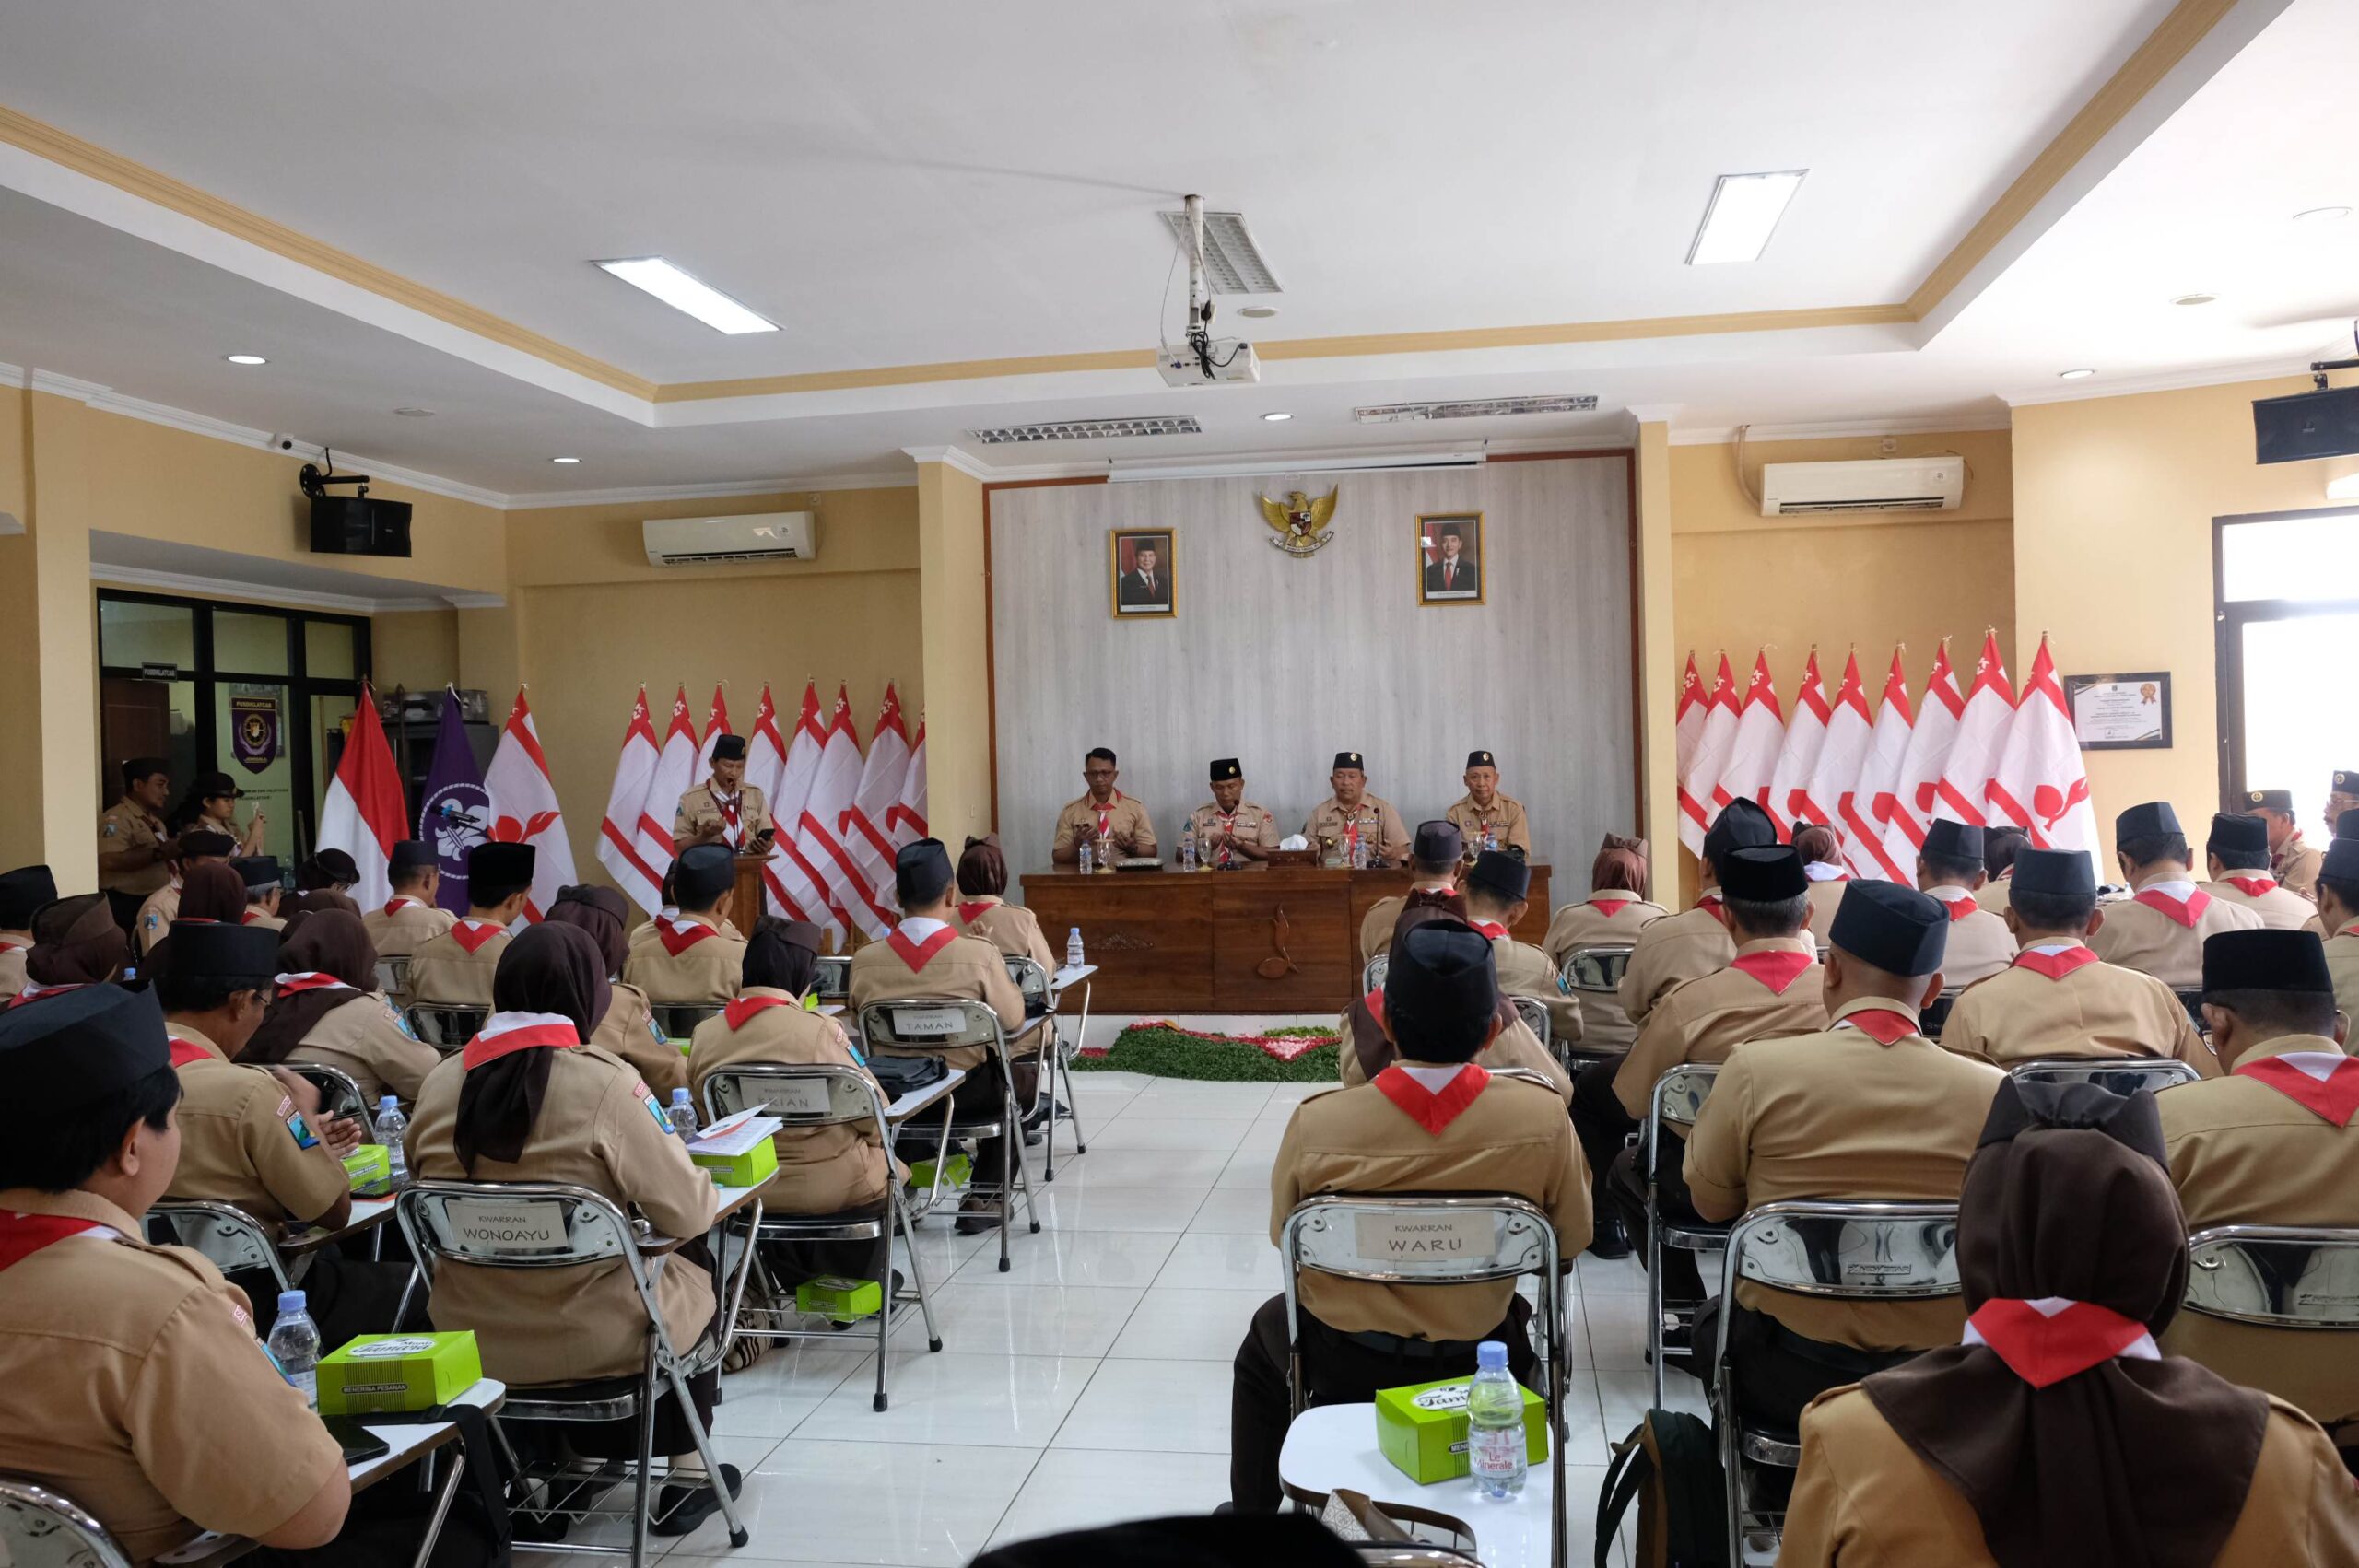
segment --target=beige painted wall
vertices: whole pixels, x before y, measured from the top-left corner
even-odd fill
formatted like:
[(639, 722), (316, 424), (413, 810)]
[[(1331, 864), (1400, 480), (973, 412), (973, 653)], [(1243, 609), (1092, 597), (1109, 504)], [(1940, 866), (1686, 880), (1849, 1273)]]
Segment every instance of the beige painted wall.
[(992, 811), (988, 561), (981, 484), (971, 476), (941, 462), (918, 464), (919, 574), (923, 668), (933, 707), (926, 709), (930, 833), (952, 846), (990, 830)]
[(432, 690), (459, 680), (459, 614), (452, 610), (383, 613), (371, 617), (371, 660), (373, 678), (380, 690)]

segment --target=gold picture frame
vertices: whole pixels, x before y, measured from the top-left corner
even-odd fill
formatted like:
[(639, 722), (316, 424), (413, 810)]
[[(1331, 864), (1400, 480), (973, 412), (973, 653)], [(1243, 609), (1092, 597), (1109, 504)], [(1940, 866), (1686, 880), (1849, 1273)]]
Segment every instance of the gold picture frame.
[[(1479, 605), (1486, 602), (1484, 515), (1480, 510), (1417, 515), (1413, 534), (1420, 606)], [(1455, 537), (1460, 543), (1454, 573), (1445, 564), (1449, 554), (1441, 541)]]
[[(1151, 528), (1117, 528), (1109, 530), (1109, 615), (1118, 620), (1176, 617), (1176, 570), (1175, 531), (1169, 527)], [(1139, 556), (1152, 553), (1149, 569), (1141, 569)]]

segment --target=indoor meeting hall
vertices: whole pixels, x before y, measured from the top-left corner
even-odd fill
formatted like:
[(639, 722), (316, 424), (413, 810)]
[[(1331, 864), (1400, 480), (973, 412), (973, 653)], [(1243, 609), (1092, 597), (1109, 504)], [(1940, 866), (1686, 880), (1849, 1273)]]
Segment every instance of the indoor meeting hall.
[(2359, 2), (2345, 0), (1991, 0), (1986, 5), (1205, 0), (1204, 4), (0, 0), (0, 1564), (7, 1568), (2273, 1568), (2359, 1565)]

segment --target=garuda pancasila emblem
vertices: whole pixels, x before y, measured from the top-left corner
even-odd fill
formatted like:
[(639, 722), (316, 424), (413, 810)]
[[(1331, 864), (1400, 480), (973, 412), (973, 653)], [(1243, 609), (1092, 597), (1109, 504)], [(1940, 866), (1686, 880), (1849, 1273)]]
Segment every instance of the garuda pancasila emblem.
[(1269, 543), (1297, 558), (1314, 554), (1333, 539), (1329, 530), (1338, 500), (1340, 486), (1315, 500), (1302, 490), (1291, 491), (1283, 501), (1264, 497), (1257, 497), (1266, 522), (1276, 535)]

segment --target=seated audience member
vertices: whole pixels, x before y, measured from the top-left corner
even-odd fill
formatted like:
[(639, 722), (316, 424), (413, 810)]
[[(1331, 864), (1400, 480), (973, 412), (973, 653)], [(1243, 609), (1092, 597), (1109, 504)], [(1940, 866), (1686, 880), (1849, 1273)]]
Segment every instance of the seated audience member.
[[(1645, 925), (1667, 917), (1669, 911), (1645, 898), (1649, 873), (1647, 840), (1607, 834), (1591, 868), (1591, 895), (1584, 901), (1561, 907), (1555, 913), (1543, 946), (1549, 960), (1560, 969), (1574, 951), (1587, 946), (1632, 944)], [(1588, 1049), (1626, 1049), (1637, 1034), (1617, 995), (1590, 993), (1583, 996), (1583, 1047)]]
[[(2295, 819), (2293, 791), (2283, 789), (2249, 790), (2245, 798), (2247, 809), (2264, 823), (2269, 848), (2271, 874), (2283, 887), (2298, 896), (2310, 898), (2322, 860), (2322, 851), (2306, 844)], [(2324, 819), (2330, 826), (2336, 819), (2331, 813)]]
[[(1340, 1014), (1336, 1023), (1340, 1084), (1347, 1088), (1367, 1083), (1400, 1059), (1400, 1046), (1384, 1024), (1384, 990), (1379, 987)], [(1568, 1105), (1573, 1090), (1573, 1080), (1503, 992), (1500, 999), (1494, 1034), (1473, 1059), (1491, 1072), (1515, 1068), (1545, 1078)], [(1426, 923), (1463, 924), (1446, 915)]]
[[(409, 1170), (419, 1178), (488, 1183), (560, 1183), (586, 1188), (645, 1216), (662, 1236), (701, 1239), (712, 1226), (718, 1199), (710, 1178), (694, 1164), (640, 1073), (629, 1063), (587, 1042), (607, 1002), (603, 957), (586, 931), (544, 920), (507, 944), (494, 977), (493, 1012), (458, 1056), (443, 1060), (422, 1089), (406, 1141)], [(474, 1331), (486, 1375), (519, 1387), (566, 1385), (637, 1375), (645, 1364), (650, 1327), (624, 1259), (543, 1270), (488, 1269), (443, 1259), (435, 1266), (428, 1312), (437, 1329)], [(719, 1506), (687, 1422), (709, 1427), (719, 1384), (717, 1368), (687, 1379), (694, 1410), (683, 1412), (661, 1378), (652, 1453), (672, 1457), (654, 1534), (684, 1535)], [(714, 1281), (695, 1244), (672, 1258), (656, 1281), (655, 1295), (671, 1344), (684, 1355), (719, 1324)], [(603, 1458), (634, 1457), (640, 1447), (636, 1420), (566, 1426), (562, 1430), (573, 1452)], [(732, 1496), (740, 1491), (736, 1469), (722, 1466)]]
[(2271, 872), (2269, 824), (2259, 814), (2214, 813), (2206, 848), (2208, 880), (2201, 889), (2214, 899), (2249, 908), (2266, 929), (2299, 930), (2318, 913), (2312, 900), (2280, 884)]
[(537, 853), (529, 843), (487, 842), (475, 846), (466, 856), (469, 911), (441, 934), (423, 941), (412, 952), (409, 984), (413, 999), (421, 1003), (483, 1007), (490, 1005), (495, 972), (511, 941), (509, 927), (519, 918), (530, 895)]
[(2213, 898), (2194, 884), (2189, 872), (2190, 851), (2171, 804), (2151, 802), (2121, 813), (2116, 823), (2117, 860), (2123, 877), (2135, 891), (2130, 900), (2108, 906), (2102, 927), (2091, 932), (2089, 945), (2105, 961), (2150, 974), (2176, 989), (2193, 989), (2201, 983), (2202, 942), (2222, 930), (2259, 928), (2259, 917), (2247, 908)]
[[(1853, 883), (1835, 922), (1824, 989), (1833, 1024), (1821, 1033), (1747, 1043), (1725, 1063), (1686, 1142), (1684, 1177), (1694, 1208), (1708, 1222), (1732, 1222), (1746, 1210), (1782, 1200), (1955, 1200), (2001, 1075), (1994, 1067), (1948, 1053), (1916, 1031), (1919, 1010), (1940, 993), (1942, 954), (1953, 923), (1936, 901), (1914, 890), (1879, 881)], [(1741, 1281), (1733, 1305), (1718, 1300), (1698, 1314), (1694, 1343), (1708, 1344), (1724, 1310), (1740, 1398), (1748, 1410), (1788, 1429), (1815, 1395), (1931, 1348), (1956, 1343), (1965, 1314), (1955, 1298), (1868, 1303), (1809, 1296)]]
[(1648, 923), (1639, 932), (1618, 991), (1618, 1000), (1634, 1026), (1642, 1028), (1651, 1009), (1674, 985), (1722, 969), (1734, 955), (1736, 946), (1720, 914), (1719, 863), (1735, 849), (1777, 845), (1778, 832), (1767, 813), (1751, 801), (1740, 799), (1723, 809), (1706, 835), (1699, 863), (1702, 893), (1693, 909)]
[(1538, 1000), (1548, 1012), (1553, 1040), (1570, 1042), (1584, 1040), (1581, 1000), (1569, 992), (1543, 948), (1514, 939), (1510, 930), (1527, 912), (1530, 870), (1522, 857), (1502, 850), (1485, 850), (1466, 873), (1463, 890), (1468, 923), (1493, 942), (1496, 978), (1503, 995)]
[(678, 910), (676, 917), (658, 914), (651, 922), (657, 939), (628, 951), (622, 977), (657, 1003), (717, 1004), (733, 995), (739, 982), (745, 946), (743, 939), (723, 933), (734, 898), (734, 857), (726, 846), (708, 843), (682, 851), (673, 866), (672, 882)]
[(2007, 1084), (2000, 1089), (1964, 1181), (1956, 1247), (1969, 1324), (1964, 1340), (1816, 1399), (1801, 1422), (1802, 1453), (1778, 1562), (1786, 1568), (2274, 1568), (2359, 1562), (2359, 1504), (2328, 1439), (2293, 1406), (2234, 1384), (2154, 1344), (2179, 1312), (2189, 1268), (2180, 1217), (2163, 1169), (2163, 1141), (2149, 1095), (2117, 1096), (2090, 1085)]
[(351, 1076), (372, 1112), (381, 1095), (392, 1094), (404, 1104), (413, 1103), (425, 1078), (442, 1059), (440, 1052), (412, 1036), (382, 997), (373, 992), (376, 957), (359, 917), (340, 910), (299, 915), (281, 942), (273, 1000), (238, 1059), (262, 1067), (293, 1061), (333, 1066)]
[(237, 853), (237, 841), (226, 834), (200, 827), (188, 830), (176, 837), (178, 853), (169, 864), (172, 880), (148, 895), (138, 910), (134, 931), (135, 949), (142, 956), (150, 952), (180, 916), (185, 879), (191, 866), (203, 861), (227, 861)]
[[(240, 924), (247, 907), (244, 882), (227, 859), (184, 861), (178, 910), (172, 924)], [(162, 972), (170, 964), (171, 927), (167, 927), (155, 940), (140, 961), (141, 973), (151, 980)]]
[(2345, 836), (2335, 838), (2324, 852), (2317, 889), (2326, 958), (2333, 979), (2339, 1010), (2359, 1021), (2359, 837)]
[(1953, 923), (1944, 961), (1944, 977), (1951, 989), (1962, 989), (2004, 970), (2016, 955), (2016, 942), (2002, 918), (1982, 909), (1975, 895), (1985, 881), (1983, 828), (1945, 819), (1930, 822), (1919, 857), (1918, 883), (1919, 889), (1942, 905)]
[(2152, 976), (2101, 961), (2085, 941), (2112, 917), (2099, 907), (2091, 858), (2079, 850), (2025, 849), (2014, 862), (2012, 900), (2004, 919), (2022, 947), (2011, 967), (1959, 994), (1943, 1026), (1941, 1044), (1952, 1052), (1988, 1059), (2003, 1068), (2048, 1058), (2154, 1057), (2187, 1061), (2204, 1076), (2217, 1076), (2220, 1065), (2172, 989)]
[(104, 895), (94, 894), (57, 899), (35, 912), (30, 929), (35, 942), (25, 954), (26, 981), (8, 1005), (20, 1007), (50, 994), (108, 982), (120, 977), (130, 962), (130, 942), (114, 920), (111, 904)]
[(154, 995), (100, 986), (0, 1016), (0, 1099), (39, 1111), (23, 1116), (0, 1142), (0, 1471), (49, 1486), (88, 1511), (136, 1564), (148, 1562), (209, 1528), (288, 1551), (327, 1546), (344, 1523), (351, 1494), (340, 1445), (254, 1343), (259, 1330), (250, 1301), (194, 1250), (147, 1245), (141, 1217), (171, 1183), (180, 1153), (181, 1079), (170, 1065), (162, 1019)]
[(1007, 869), (996, 833), (981, 838), (968, 838), (957, 864), (957, 882), (960, 897), (956, 908), (957, 924), (963, 934), (982, 938), (1006, 955), (1030, 958), (1052, 977), (1061, 965), (1044, 935), (1038, 919), (1029, 909), (1004, 902)]
[[(2320, 943), (2307, 931), (2267, 930), (2220, 933), (2205, 943), (2203, 1009), (2212, 1045), (2228, 1074), (2210, 1082), (2176, 1085), (2156, 1095), (2167, 1163), (2189, 1232), (2226, 1224), (2359, 1228), (2359, 1063), (2344, 1054), (2348, 1020), (2339, 1015)], [(2163, 1340), (2169, 1352), (2189, 1357), (2235, 1382), (2267, 1390), (2299, 1407), (2347, 1446), (2359, 1447), (2359, 1347), (2348, 1333), (2275, 1329), (2187, 1311)]]
[(281, 905), (281, 913), (286, 921), (286, 929), (291, 930), (299, 918), (307, 914), (333, 911), (349, 914), (357, 920), (362, 916), (356, 901), (341, 891), (331, 888), (317, 888), (284, 895)]
[[(1390, 949), (1401, 914), (1409, 904), (1439, 905), (1458, 896), (1464, 844), (1460, 828), (1445, 820), (1421, 822), (1410, 845), (1407, 864), (1414, 879), (1408, 893), (1379, 899), (1364, 916), (1359, 934), (1360, 961), (1364, 967)], [(1462, 903), (1454, 912), (1462, 913)]]
[[(342, 1159), (362, 1141), (362, 1128), (351, 1118), (323, 1118), (318, 1090), (285, 1070), (248, 1065), (241, 1059), (268, 1005), (277, 962), (276, 933), (264, 929), (183, 921), (171, 931), (171, 965), (156, 979), (173, 1064), (182, 1077), (181, 1160), (166, 1196), (229, 1203), (264, 1223), (339, 1228), (348, 1221), (352, 1199)], [(326, 1351), (361, 1333), (390, 1332), (407, 1278), (407, 1266), (361, 1261), (324, 1249), (313, 1253), (301, 1281)], [(232, 1278), (254, 1301), (273, 1300), (274, 1280), (258, 1269)]]
[[(980, 937), (961, 936), (954, 925), (956, 891), (950, 860), (941, 842), (928, 837), (900, 848), (896, 858), (896, 892), (904, 919), (884, 942), (868, 943), (853, 954), (849, 969), (848, 1005), (854, 1017), (873, 1003), (893, 1000), (977, 1000), (990, 1006), (1006, 1035), (1017, 1106), (1028, 1107), (1038, 1093), (1039, 1051), (1045, 1031), (1027, 1032), (1022, 998), (995, 947)], [(937, 1051), (879, 1049), (881, 1054), (933, 1055), (968, 1074), (951, 1094), (951, 1105), (961, 1112), (987, 1113), (1003, 1105), (1008, 1090), (986, 1046), (962, 1046)], [(996, 1188), (1010, 1153), (998, 1137), (981, 1142), (973, 1164), (976, 1178), (964, 1201), (957, 1227), (961, 1234), (978, 1234), (996, 1227)]]
[(458, 917), (436, 905), (440, 878), (435, 848), (429, 843), (414, 839), (395, 843), (390, 855), (391, 898), (381, 909), (363, 912), (370, 939), (381, 957), (410, 957), (427, 942), (450, 930)]
[(589, 1043), (629, 1062), (666, 1106), (673, 1089), (687, 1086), (688, 1079), (683, 1053), (654, 1019), (647, 993), (619, 978), (628, 953), (624, 925), (629, 908), (621, 894), (611, 888), (570, 883), (558, 889), (546, 921), (574, 926), (591, 936), (609, 981), (610, 1000), (593, 1030)]
[(260, 926), (276, 932), (283, 930), (285, 921), (280, 913), (283, 890), (281, 867), (276, 857), (257, 855), (236, 859), (230, 863), (241, 878), (246, 893), (246, 907), (240, 919), (240, 924)]
[[(687, 1059), (692, 1094), (701, 1108), (707, 1078), (717, 1069), (766, 1063), (848, 1067), (869, 1076), (837, 1020), (805, 1010), (802, 1001), (813, 980), (822, 934), (816, 924), (765, 918), (747, 942), (741, 989), (722, 1012), (697, 1026)], [(909, 1177), (870, 1121), (814, 1127), (785, 1127), (773, 1135), (780, 1169), (761, 1193), (766, 1211), (798, 1216), (840, 1216), (846, 1223), (886, 1215), (892, 1186)], [(891, 1226), (876, 1240), (790, 1242), (765, 1246), (765, 1257), (778, 1283), (789, 1286), (827, 1274), (885, 1281)]]
[(1795, 827), (1790, 844), (1803, 860), (1811, 907), (1809, 931), (1813, 942), (1824, 946), (1850, 873), (1842, 862), (1838, 838), (1833, 828), (1815, 824)]
[[(1295, 1109), (1273, 1164), (1270, 1235), (1276, 1242), (1297, 1204), (1320, 1194), (1509, 1194), (1528, 1199), (1553, 1218), (1567, 1262), (1588, 1242), (1589, 1175), (1556, 1098), (1518, 1080), (1493, 1077), (1472, 1060), (1496, 1027), (1497, 997), (1490, 943), (1462, 924), (1437, 920), (1405, 933), (1392, 954), (1384, 992), (1386, 1026), (1401, 1045), (1402, 1059), (1365, 1086), (1315, 1093)], [(1306, 1270), (1299, 1275), (1299, 1336), (1306, 1398), (1311, 1405), (1367, 1400), (1377, 1389), (1471, 1374), (1479, 1340), (1503, 1340), (1517, 1376), (1530, 1382), (1536, 1362), (1526, 1332), (1530, 1309), (1510, 1281), (1459, 1285), (1390, 1285), (1341, 1280)], [(1235, 1360), (1231, 1426), (1231, 1501), (1239, 1513), (1273, 1513), (1281, 1504), (1277, 1460), (1289, 1419), (1289, 1328), (1282, 1294), (1257, 1310)]]
[(1985, 910), (2003, 917), (2010, 901), (2012, 872), (2019, 853), (2031, 845), (2027, 831), (2013, 825), (1995, 825), (1985, 828), (1984, 867), (1988, 880), (1975, 891), (1976, 902)]
[(358, 865), (347, 851), (333, 848), (321, 849), (299, 863), (296, 869), (296, 884), (299, 892), (332, 891), (347, 895), (361, 880)]
[[(1808, 883), (1800, 858), (1790, 847), (1725, 849), (1719, 862), (1721, 917), (1737, 946), (1726, 967), (1675, 987), (1653, 1010), (1625, 1057), (1587, 1066), (1577, 1080), (1570, 1114), (1592, 1168), (1607, 1171), (1598, 1186), (1600, 1256), (1614, 1256), (1643, 1237), (1645, 1177), (1634, 1152), (1623, 1159), (1625, 1141), (1649, 1112), (1654, 1086), (1663, 1073), (1684, 1063), (1723, 1063), (1740, 1044), (1766, 1036), (1807, 1034), (1826, 1027), (1828, 1016), (1815, 946), (1807, 935)], [(1685, 1207), (1679, 1187), (1681, 1140), (1666, 1132), (1658, 1144), (1658, 1197), (1675, 1212)], [(1675, 1271), (1677, 1293), (1685, 1297), (1700, 1291), (1689, 1254), (1664, 1260)]]
[(18, 994), (26, 984), (26, 957), (34, 942), (32, 927), (36, 911), (57, 899), (55, 883), (48, 865), (29, 865), (0, 873), (0, 1002)]

